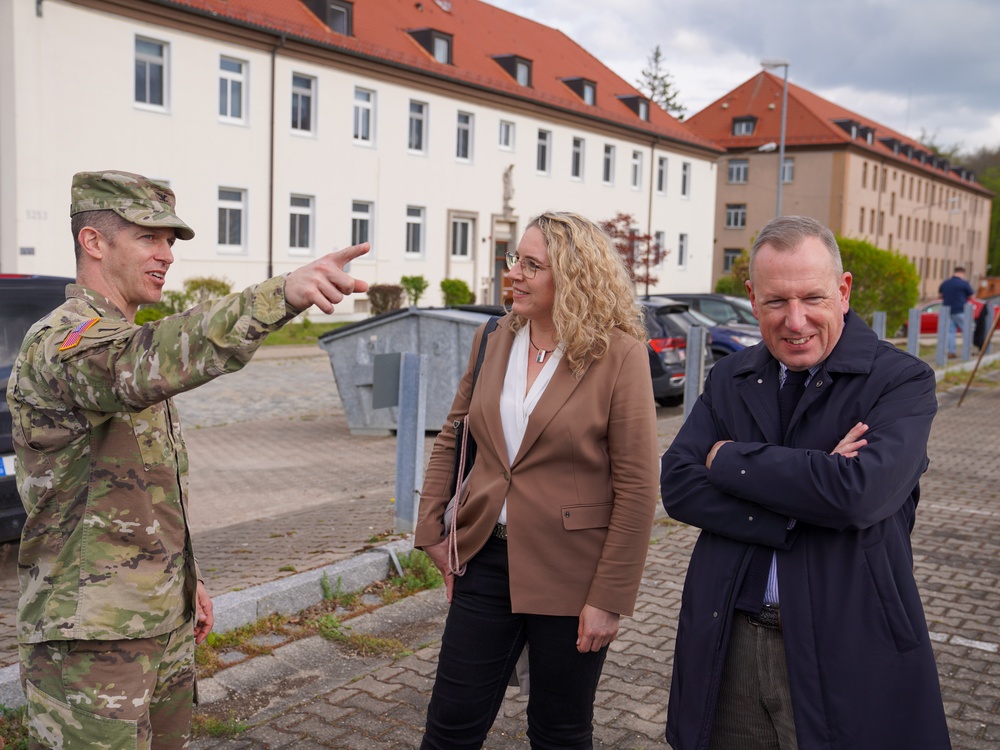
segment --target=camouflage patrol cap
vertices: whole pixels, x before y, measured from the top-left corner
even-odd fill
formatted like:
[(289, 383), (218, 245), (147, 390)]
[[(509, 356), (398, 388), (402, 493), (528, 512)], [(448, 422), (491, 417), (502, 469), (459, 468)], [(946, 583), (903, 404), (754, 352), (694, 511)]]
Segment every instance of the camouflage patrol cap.
[(99, 210), (111, 210), (127, 221), (140, 226), (173, 228), (178, 239), (191, 240), (195, 234), (174, 212), (176, 197), (171, 189), (140, 175), (116, 170), (95, 171), (74, 174), (71, 191), (71, 216), (81, 212)]

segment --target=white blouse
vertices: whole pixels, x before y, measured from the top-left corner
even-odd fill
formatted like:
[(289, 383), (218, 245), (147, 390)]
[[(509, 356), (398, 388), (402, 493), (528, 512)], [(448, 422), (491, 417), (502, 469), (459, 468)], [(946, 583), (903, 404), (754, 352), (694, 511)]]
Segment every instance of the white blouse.
[[(520, 448), (526, 429), (530, 415), (550, 381), (563, 354), (563, 350), (561, 345), (551, 352), (545, 362), (541, 371), (532, 385), (531, 390), (527, 391), (527, 371), (529, 352), (530, 324), (516, 333), (510, 354), (500, 399), (500, 412), (509, 465), (513, 462)], [(506, 497), (497, 522), (506, 525)]]

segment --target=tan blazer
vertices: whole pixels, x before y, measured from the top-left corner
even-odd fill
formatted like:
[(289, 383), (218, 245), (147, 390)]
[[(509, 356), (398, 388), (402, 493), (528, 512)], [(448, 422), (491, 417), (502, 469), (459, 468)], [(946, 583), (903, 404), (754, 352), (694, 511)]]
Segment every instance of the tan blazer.
[(453, 464), (455, 431), (452, 422), (470, 414), (470, 433), (477, 441), (478, 453), (457, 517), (459, 558), (464, 564), (482, 548), (495, 526), (506, 496), (511, 599), (514, 612), (570, 616), (578, 616), (584, 604), (625, 615), (632, 614), (644, 564), (658, 492), (659, 474), (655, 406), (645, 345), (615, 329), (607, 355), (589, 364), (581, 380), (576, 379), (563, 358), (531, 415), (518, 455), (509, 463), (498, 404), (514, 336), (505, 317), (491, 335), (471, 404), (469, 400), (473, 366), (484, 328), (476, 334), (467, 371), (460, 383), (449, 417), (435, 442), (421, 496), (415, 539), (416, 547), (432, 546), (447, 536), (443, 521)]

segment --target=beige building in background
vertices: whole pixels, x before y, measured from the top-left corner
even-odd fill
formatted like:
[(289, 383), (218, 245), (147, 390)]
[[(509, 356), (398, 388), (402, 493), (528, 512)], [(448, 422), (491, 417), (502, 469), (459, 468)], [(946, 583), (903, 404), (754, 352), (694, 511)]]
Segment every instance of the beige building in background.
[[(782, 179), (782, 214), (807, 214), (829, 225), (838, 235), (861, 239), (904, 256), (912, 262), (921, 278), (920, 298), (936, 298), (938, 286), (957, 265), (964, 265), (974, 288), (985, 274), (992, 193), (976, 182), (972, 172), (936, 156), (918, 142), (790, 83), (787, 104), (784, 169)], [(713, 285), (743, 249), (749, 249), (758, 230), (776, 213), (783, 80), (763, 71), (685, 121), (694, 134), (713, 140), (728, 152), (716, 161), (717, 183)]]

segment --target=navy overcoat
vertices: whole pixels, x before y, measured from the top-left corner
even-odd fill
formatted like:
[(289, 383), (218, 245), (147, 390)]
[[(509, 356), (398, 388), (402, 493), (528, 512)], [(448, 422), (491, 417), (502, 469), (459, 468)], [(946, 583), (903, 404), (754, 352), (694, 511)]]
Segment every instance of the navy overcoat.
[[(778, 412), (779, 364), (763, 344), (723, 358), (708, 375), (705, 390), (661, 462), (662, 503), (671, 517), (702, 529), (691, 558), (683, 593), (665, 737), (675, 750), (708, 748), (736, 598), (755, 543), (776, 548), (783, 632), (799, 750), (940, 750), (950, 748), (937, 673), (922, 606), (913, 575), (910, 539), (919, 497), (918, 479), (928, 466), (926, 446), (936, 406), (934, 373), (924, 362), (880, 340), (857, 315), (848, 311), (841, 339), (813, 376), (792, 417), (783, 446)], [(868, 424), (867, 444), (854, 459), (829, 453), (858, 421)], [(721, 448), (708, 471), (705, 458), (718, 440), (736, 441)]]

